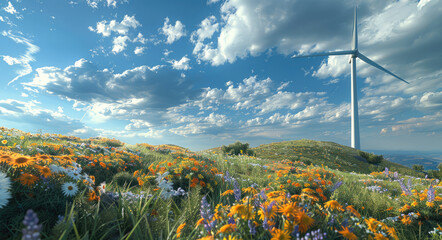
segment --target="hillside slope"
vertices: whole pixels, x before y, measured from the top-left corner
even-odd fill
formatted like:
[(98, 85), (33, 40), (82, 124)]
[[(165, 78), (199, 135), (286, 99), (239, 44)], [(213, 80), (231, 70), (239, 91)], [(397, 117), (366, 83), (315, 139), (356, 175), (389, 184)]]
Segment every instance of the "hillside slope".
[(358, 150), (332, 142), (325, 142), (302, 139), (302, 140), (280, 142), (261, 145), (253, 149), (257, 157), (264, 159), (274, 160), (278, 160), (278, 161), (286, 159), (294, 161), (301, 161), (308, 164), (320, 165), (322, 164), (331, 168), (349, 172), (368, 173), (375, 171), (383, 171), (386, 167), (390, 169), (390, 171), (398, 171), (399, 173), (416, 176), (418, 174), (409, 168), (399, 164), (384, 160), (379, 165), (369, 164), (362, 158), (358, 156)]

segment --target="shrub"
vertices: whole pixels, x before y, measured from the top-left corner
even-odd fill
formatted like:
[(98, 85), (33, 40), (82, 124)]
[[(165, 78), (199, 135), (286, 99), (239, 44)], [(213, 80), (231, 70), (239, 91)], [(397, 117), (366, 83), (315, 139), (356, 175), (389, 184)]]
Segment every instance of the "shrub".
[(424, 169), (423, 165), (418, 164), (414, 164), (413, 166), (412, 164), (412, 169), (418, 172), (420, 172), (424, 171)]
[(373, 164), (377, 164), (381, 163), (383, 159), (384, 159), (382, 155), (377, 155), (365, 152), (358, 150), (358, 155), (367, 160), (368, 163)]
[(138, 179), (128, 172), (120, 172), (115, 175), (114, 176), (112, 180), (115, 183), (119, 186), (121, 187), (125, 186), (132, 187), (137, 185), (138, 184), (137, 180)]
[(383, 157), (384, 156), (380, 155), (371, 154), (368, 160), (369, 163), (374, 164), (378, 164), (382, 162), (383, 158)]
[(236, 155), (244, 154), (245, 155), (250, 155), (248, 156), (254, 155), (254, 153), (250, 148), (249, 150), (249, 145), (248, 143), (244, 143), (244, 144), (238, 141), (233, 144), (231, 144), (227, 146), (222, 145), (222, 151), (227, 154)]

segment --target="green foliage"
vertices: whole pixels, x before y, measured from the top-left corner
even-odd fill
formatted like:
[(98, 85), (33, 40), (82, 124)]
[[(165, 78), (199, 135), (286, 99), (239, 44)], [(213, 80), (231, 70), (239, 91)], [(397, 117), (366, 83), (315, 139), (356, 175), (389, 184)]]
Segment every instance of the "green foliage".
[(249, 143), (244, 143), (244, 144), (239, 141), (236, 142), (227, 146), (222, 145), (222, 151), (227, 154), (235, 155), (239, 155), (241, 154), (250, 156), (254, 155), (254, 154), (253, 150), (249, 149)]
[(380, 164), (384, 159), (382, 155), (377, 155), (358, 150), (358, 155), (365, 159), (368, 163), (373, 164)]
[(127, 186), (132, 187), (137, 185), (138, 183), (136, 177), (135, 177), (131, 174), (128, 172), (119, 172), (113, 176), (112, 182), (116, 183), (118, 186), (122, 187)]
[(418, 172), (420, 172), (424, 171), (424, 169), (423, 165), (418, 164), (414, 164), (413, 166), (412, 164), (412, 169)]

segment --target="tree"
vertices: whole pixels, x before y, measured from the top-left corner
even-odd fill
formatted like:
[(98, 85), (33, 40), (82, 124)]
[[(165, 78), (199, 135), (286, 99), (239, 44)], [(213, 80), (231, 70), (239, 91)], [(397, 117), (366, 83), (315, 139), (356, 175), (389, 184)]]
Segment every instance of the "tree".
[(420, 172), (424, 171), (424, 169), (423, 165), (418, 164), (414, 164), (412, 167), (412, 169), (418, 172)]
[(250, 149), (249, 148), (249, 143), (246, 143), (244, 144), (239, 141), (236, 142), (227, 146), (222, 145), (222, 151), (227, 154), (238, 155), (242, 154), (251, 156), (252, 155), (255, 153)]

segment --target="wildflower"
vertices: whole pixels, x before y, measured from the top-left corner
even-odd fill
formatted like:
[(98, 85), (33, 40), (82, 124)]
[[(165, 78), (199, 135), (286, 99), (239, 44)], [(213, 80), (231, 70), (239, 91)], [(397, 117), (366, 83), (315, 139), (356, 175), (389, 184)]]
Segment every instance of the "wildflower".
[(276, 216), (276, 212), (277, 208), (275, 205), (276, 205), (276, 201), (272, 201), (270, 204), (266, 202), (267, 203), (263, 203), (260, 207), (261, 208), (258, 213), (260, 215), (260, 219), (264, 221), (266, 219), (272, 219)]
[(74, 196), (78, 191), (78, 188), (76, 184), (72, 182), (67, 182), (63, 184), (62, 187), (63, 194), (68, 197)]
[(234, 194), (234, 191), (232, 190), (226, 190), (225, 192), (221, 193), (221, 196), (224, 196)]
[(8, 141), (6, 140), (2, 140), (2, 144), (5, 145), (6, 145)]
[(31, 209), (28, 209), (24, 218), (23, 223), (25, 227), (22, 231), (23, 235), (22, 239), (27, 240), (35, 240), (40, 239), (40, 232), (42, 229), (42, 224), (38, 225), (39, 221), (37, 214)]
[(241, 192), (238, 182), (237, 183), (236, 178), (233, 183), (234, 189), (234, 194), (236, 201), (240, 201), (241, 199)]
[(339, 231), (340, 234), (346, 239), (352, 240), (356, 240), (358, 239), (356, 235), (347, 228), (349, 227), (342, 227), (343, 230)]
[(80, 173), (74, 171), (68, 170), (67, 175), (73, 179), (75, 181), (80, 180), (81, 176)]
[(230, 233), (235, 231), (236, 229), (236, 224), (227, 224), (223, 226), (222, 226), (218, 232), (219, 233)]
[(95, 191), (91, 190), (93, 191), (89, 191), (88, 195), (88, 199), (86, 199), (90, 202), (95, 200), (99, 198), (97, 197)]
[(427, 201), (426, 203), (426, 207), (427, 206), (431, 208), (434, 207), (435, 203), (434, 205), (434, 202)]
[(309, 228), (313, 225), (314, 221), (314, 219), (309, 216), (303, 211), (302, 211), (298, 213), (295, 218), (295, 222), (297, 222), (299, 227), (299, 231), (302, 233), (305, 233), (308, 229)]
[(40, 174), (44, 176), (46, 178), (47, 178), (52, 175), (51, 170), (46, 166), (37, 166), (38, 171), (39, 169)]
[(20, 156), (18, 157), (12, 158), (12, 162), (11, 160), (8, 164), (13, 166), (16, 167), (25, 167), (31, 164), (34, 160), (32, 158), (24, 156)]
[(411, 222), (411, 219), (409, 215), (404, 215), (401, 220), (401, 221), (404, 225), (408, 225), (411, 224), (412, 220)]
[(344, 210), (340, 204), (335, 200), (331, 200), (327, 202), (324, 205), (325, 208), (329, 209), (329, 208), (333, 210), (336, 209), (341, 210), (339, 211), (344, 211)]
[(385, 169), (385, 175), (389, 176), (387, 175), (389, 175), (389, 170), (386, 166)]
[(346, 207), (346, 209), (356, 216), (358, 218), (362, 217), (361, 216), (361, 214), (355, 209), (354, 209), (352, 205), (350, 205)]
[(35, 184), (35, 183), (38, 179), (39, 178), (31, 174), (25, 173), (23, 174), (17, 179), (24, 185), (30, 186)]
[(182, 230), (186, 225), (185, 221), (183, 224), (179, 225), (176, 232), (177, 236), (177, 238), (180, 238), (181, 236), (181, 232)]
[(7, 205), (8, 202), (11, 197), (11, 195), (9, 191), (11, 183), (9, 179), (4, 172), (0, 172), (0, 208), (1, 208)]
[(256, 234), (256, 226), (254, 222), (255, 221), (249, 220), (248, 219), (248, 224), (250, 231), (251, 234), (254, 235)]
[(432, 202), (434, 200), (435, 196), (435, 191), (432, 184), (431, 186), (430, 184), (430, 186), (427, 192), (428, 202)]
[(272, 237), (271, 240), (289, 240), (291, 239), (290, 234), (287, 230), (282, 231), (282, 230), (279, 229), (275, 229), (275, 230), (271, 232)]
[(278, 212), (282, 213), (284, 215), (289, 218), (292, 217), (296, 216), (301, 209), (300, 207), (296, 206), (296, 204), (295, 202), (291, 202), (283, 205), (278, 209)]
[(342, 180), (338, 182), (334, 184), (334, 185), (331, 190), (332, 193), (343, 184), (343, 181)]

